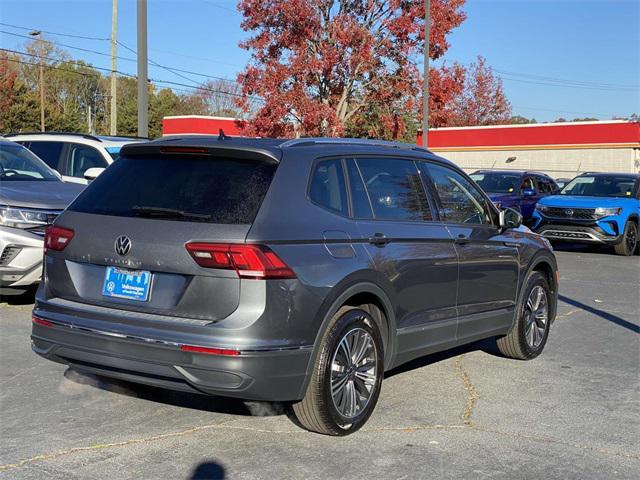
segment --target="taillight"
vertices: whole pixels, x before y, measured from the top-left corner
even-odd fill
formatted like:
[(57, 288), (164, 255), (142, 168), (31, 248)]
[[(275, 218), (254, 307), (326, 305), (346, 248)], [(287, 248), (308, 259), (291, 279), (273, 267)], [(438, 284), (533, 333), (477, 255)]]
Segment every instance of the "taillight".
[(53, 327), (54, 325), (53, 323), (47, 320), (41, 318), (35, 315), (32, 315), (32, 322), (35, 324), (47, 327)]
[(62, 251), (70, 242), (74, 235), (74, 231), (70, 229), (57, 226), (48, 226), (45, 231), (45, 240), (44, 238), (45, 253), (47, 250)]
[(235, 270), (241, 278), (258, 279), (282, 279), (295, 278), (294, 272), (272, 251), (268, 247), (260, 245), (204, 243), (193, 242), (186, 244), (186, 248), (198, 265), (208, 268)]

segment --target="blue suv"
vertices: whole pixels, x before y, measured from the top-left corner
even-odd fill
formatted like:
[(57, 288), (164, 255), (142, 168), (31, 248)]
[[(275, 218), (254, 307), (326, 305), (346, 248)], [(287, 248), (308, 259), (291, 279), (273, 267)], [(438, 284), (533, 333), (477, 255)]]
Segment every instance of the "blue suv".
[(540, 200), (534, 213), (533, 230), (551, 240), (604, 244), (613, 245), (617, 254), (629, 256), (634, 254), (638, 247), (638, 226), (640, 215), (640, 174), (586, 173), (578, 176), (568, 183), (558, 195), (550, 196)]
[(486, 192), (494, 204), (500, 209), (510, 208), (522, 213), (524, 223), (529, 226), (533, 223), (533, 212), (538, 201), (544, 196), (557, 194), (560, 190), (554, 180), (544, 173), (528, 171), (506, 170), (479, 170), (470, 175), (473, 180)]

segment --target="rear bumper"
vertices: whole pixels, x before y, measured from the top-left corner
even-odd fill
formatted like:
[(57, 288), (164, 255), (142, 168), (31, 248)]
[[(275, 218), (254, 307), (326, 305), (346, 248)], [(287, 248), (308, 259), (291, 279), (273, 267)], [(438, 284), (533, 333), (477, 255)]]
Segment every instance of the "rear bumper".
[(75, 369), (122, 380), (176, 390), (262, 401), (294, 401), (302, 398), (308, 364), (313, 347), (308, 346), (246, 350), (241, 350), (239, 355), (229, 356), (187, 352), (180, 350), (180, 338), (172, 342), (149, 337), (147, 332), (141, 331), (135, 335), (82, 327), (53, 318), (45, 312), (35, 308), (34, 315), (49, 322), (48, 327), (34, 322), (31, 337), (33, 351), (46, 359), (71, 366)]

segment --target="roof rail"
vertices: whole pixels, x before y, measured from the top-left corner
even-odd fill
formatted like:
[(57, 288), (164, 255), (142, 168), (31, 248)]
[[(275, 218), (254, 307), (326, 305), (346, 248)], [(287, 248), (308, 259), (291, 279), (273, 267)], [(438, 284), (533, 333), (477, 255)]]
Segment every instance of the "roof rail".
[(357, 145), (362, 145), (411, 150), (421, 151), (431, 153), (429, 150), (412, 144), (374, 139), (348, 138), (314, 137), (301, 138), (289, 140), (280, 145), (281, 148), (315, 145), (328, 144)]
[(155, 139), (153, 137), (149, 137), (132, 135), (123, 135), (118, 134), (114, 135), (98, 135), (98, 138), (111, 139), (115, 139), (119, 138), (128, 139), (151, 140)]
[(5, 137), (13, 137), (21, 135), (60, 135), (77, 136), (101, 142), (103, 141), (98, 137), (93, 135), (81, 133), (71, 132), (46, 132), (38, 131), (36, 132), (18, 132), (6, 134)]

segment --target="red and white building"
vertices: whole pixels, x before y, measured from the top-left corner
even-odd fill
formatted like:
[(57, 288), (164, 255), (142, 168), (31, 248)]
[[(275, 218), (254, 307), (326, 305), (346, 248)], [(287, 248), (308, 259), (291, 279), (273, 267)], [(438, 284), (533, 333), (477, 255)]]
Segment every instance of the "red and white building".
[[(594, 122), (573, 122), (475, 127), (461, 127), (430, 129), (428, 138), (429, 150), (453, 161), (468, 171), (490, 168), (509, 169), (527, 169), (543, 171), (555, 177), (572, 177), (581, 172), (592, 171), (640, 172), (640, 122), (616, 121), (598, 121)], [(180, 116), (163, 118), (163, 135), (184, 134), (218, 135), (221, 128), (227, 136), (240, 135), (241, 120), (226, 117)], [(420, 133), (416, 143), (421, 144)]]

